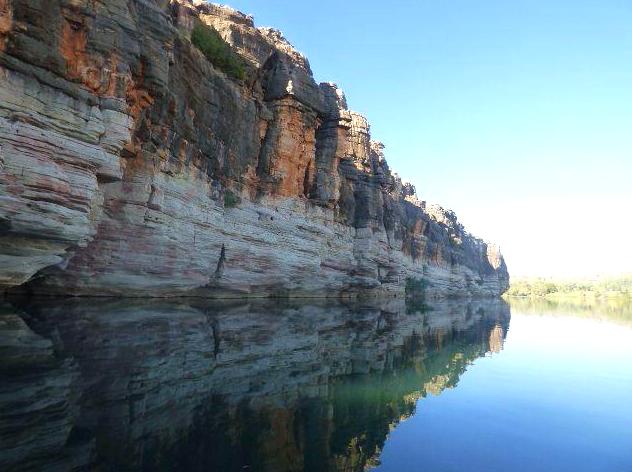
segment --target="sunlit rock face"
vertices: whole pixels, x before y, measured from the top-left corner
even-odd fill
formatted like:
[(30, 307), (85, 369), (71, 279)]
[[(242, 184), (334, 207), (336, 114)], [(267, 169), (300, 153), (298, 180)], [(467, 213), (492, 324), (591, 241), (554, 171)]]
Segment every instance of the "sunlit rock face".
[(98, 303), (77, 300), (49, 301), (6, 308), (0, 316), (0, 350), (7, 361), (0, 368), (0, 469), (5, 470), (68, 470), (76, 468), (104, 470), (245, 470), (281, 471), (304, 470), (359, 471), (376, 462), (388, 432), (414, 412), (417, 402), (428, 394), (437, 395), (456, 384), (471, 361), (495, 349), (496, 338), (505, 336), (509, 322), (509, 310), (503, 301), (470, 304), (446, 303), (434, 306), (432, 311), (419, 312), (399, 301), (377, 304), (292, 303), (211, 304), (200, 302), (144, 302), (125, 300)]
[[(498, 295), (506, 289), (509, 278), (500, 252), (465, 232), (453, 213), (419, 202), (412, 186), (403, 184), (386, 163), (383, 146), (372, 140), (367, 119), (348, 109), (343, 93), (333, 84), (315, 84), (307, 59), (295, 50), (277, 29), (256, 28), (251, 18), (233, 10), (196, 1), (103, 0), (5, 0), (0, 2), (0, 288), (28, 283), (35, 292), (88, 295), (174, 296), (193, 293), (203, 296), (250, 295), (327, 295), (403, 292), (407, 279), (425, 279), (429, 296), (460, 295)], [(247, 63), (246, 79), (236, 82), (214, 67), (188, 39), (197, 19), (215, 27)]]

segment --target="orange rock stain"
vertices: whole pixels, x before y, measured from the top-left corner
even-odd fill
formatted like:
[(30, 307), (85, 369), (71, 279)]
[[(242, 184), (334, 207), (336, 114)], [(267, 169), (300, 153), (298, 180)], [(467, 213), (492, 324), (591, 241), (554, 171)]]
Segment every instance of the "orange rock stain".
[(0, 0), (0, 53), (5, 49), (7, 37), (12, 29), (13, 23), (13, 14), (11, 4), (11, 0)]

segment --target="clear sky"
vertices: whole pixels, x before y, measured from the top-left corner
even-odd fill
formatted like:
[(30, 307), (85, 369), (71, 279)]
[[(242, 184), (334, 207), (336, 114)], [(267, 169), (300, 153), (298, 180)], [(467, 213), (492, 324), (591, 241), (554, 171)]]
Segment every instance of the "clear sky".
[(256, 25), (278, 27), (295, 46), (309, 58), (316, 80), (337, 82), (346, 92), (349, 107), (366, 115), (372, 126), (372, 137), (385, 143), (388, 164), (404, 178), (416, 185), (419, 197), (454, 210), (470, 232), (501, 245), (512, 275), (581, 276), (632, 271), (632, 0), (489, 0), (413, 1), (321, 0), (317, 2), (270, 0), (227, 0), (230, 5), (255, 17)]

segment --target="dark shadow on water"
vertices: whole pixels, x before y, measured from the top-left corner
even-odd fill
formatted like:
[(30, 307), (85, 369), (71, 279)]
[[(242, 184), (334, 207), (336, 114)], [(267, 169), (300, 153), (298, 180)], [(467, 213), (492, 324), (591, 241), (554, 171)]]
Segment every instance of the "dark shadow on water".
[(500, 350), (510, 322), (509, 306), (502, 301), (436, 303), (431, 310), (417, 311), (400, 300), (360, 304), (307, 301), (278, 304), (269, 301), (243, 302), (164, 301), (51, 299), (3, 305), (0, 315), (0, 470), (85, 468), (103, 470), (240, 470), (275, 471), (298, 470), (361, 470), (377, 461), (388, 433), (398, 422), (414, 413), (418, 400), (455, 386), (470, 363), (487, 352)]

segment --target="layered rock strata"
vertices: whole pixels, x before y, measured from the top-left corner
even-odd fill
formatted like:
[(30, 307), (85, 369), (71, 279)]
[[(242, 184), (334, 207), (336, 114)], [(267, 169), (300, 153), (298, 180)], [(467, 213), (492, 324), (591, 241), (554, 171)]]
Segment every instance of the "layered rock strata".
[(100, 303), (81, 299), (49, 300), (0, 310), (0, 350), (5, 361), (0, 367), (0, 469), (5, 470), (157, 470), (362, 471), (375, 462), (390, 431), (414, 412), (419, 399), (456, 386), (462, 373), (478, 357), (501, 347), (509, 324), (509, 308), (502, 300), (442, 303), (429, 312), (410, 311), (398, 297), (385, 302), (356, 304), (320, 303), (274, 305), (270, 302), (209, 304), (196, 301), (119, 300)]
[[(228, 8), (189, 0), (1, 0), (0, 5), (0, 287), (5, 289), (28, 283), (32, 292), (80, 295), (213, 296), (328, 295), (403, 292), (408, 280), (423, 280), (429, 295), (498, 295), (508, 287), (508, 275), (500, 251), (467, 233), (451, 212), (419, 202), (412, 186), (406, 185), (388, 168), (381, 144), (371, 140), (367, 119), (347, 108), (343, 92), (332, 83), (316, 84), (307, 61), (277, 30), (255, 27), (252, 18)], [(233, 80), (217, 68), (190, 42), (191, 31), (198, 20), (215, 28), (247, 64), (244, 80)]]

